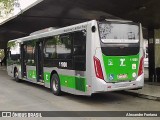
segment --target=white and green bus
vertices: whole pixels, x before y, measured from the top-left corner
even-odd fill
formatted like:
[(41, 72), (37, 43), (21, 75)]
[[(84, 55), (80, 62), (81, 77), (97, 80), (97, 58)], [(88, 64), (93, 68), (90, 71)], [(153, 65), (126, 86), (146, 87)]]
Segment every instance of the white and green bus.
[(32, 34), (26, 37), (21, 38), (9, 41), (8, 44), (8, 49), (7, 70), (9, 75), (15, 78), (16, 81), (20, 81), (24, 80), (38, 84), (43, 85), (48, 88), (50, 88), (55, 95), (59, 95), (63, 92), (79, 95), (90, 95), (93, 93), (98, 93), (110, 91), (114, 91), (132, 89), (139, 89), (143, 87), (144, 83), (143, 52), (143, 46), (142, 29), (141, 25), (130, 21), (116, 20), (107, 20), (99, 21), (94, 20), (62, 28), (46, 30)]

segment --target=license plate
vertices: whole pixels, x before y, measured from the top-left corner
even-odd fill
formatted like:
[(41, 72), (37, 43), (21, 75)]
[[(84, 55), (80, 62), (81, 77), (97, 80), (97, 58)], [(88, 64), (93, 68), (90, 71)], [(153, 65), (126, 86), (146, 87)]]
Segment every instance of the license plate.
[(118, 79), (124, 79), (128, 78), (128, 75), (126, 74), (119, 74), (118, 77)]

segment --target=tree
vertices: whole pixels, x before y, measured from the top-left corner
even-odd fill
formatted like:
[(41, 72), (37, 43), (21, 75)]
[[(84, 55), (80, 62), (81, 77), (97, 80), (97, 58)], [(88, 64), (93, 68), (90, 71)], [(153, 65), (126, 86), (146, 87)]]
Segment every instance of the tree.
[(0, 59), (3, 59), (4, 55), (4, 50), (2, 49), (0, 49)]
[(0, 0), (0, 17), (5, 17), (12, 13), (14, 9), (14, 6), (17, 6), (15, 7), (19, 6), (19, 4), (18, 0)]
[(6, 45), (10, 48), (12, 48), (16, 46), (16, 42), (15, 41), (12, 41), (8, 42), (8, 45)]

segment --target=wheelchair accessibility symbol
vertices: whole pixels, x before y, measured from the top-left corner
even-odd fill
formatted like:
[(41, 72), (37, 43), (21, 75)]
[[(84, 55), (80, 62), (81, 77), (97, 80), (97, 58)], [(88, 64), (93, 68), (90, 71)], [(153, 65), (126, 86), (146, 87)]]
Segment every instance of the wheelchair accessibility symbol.
[(114, 79), (114, 75), (113, 74), (109, 74), (109, 80), (113, 80)]

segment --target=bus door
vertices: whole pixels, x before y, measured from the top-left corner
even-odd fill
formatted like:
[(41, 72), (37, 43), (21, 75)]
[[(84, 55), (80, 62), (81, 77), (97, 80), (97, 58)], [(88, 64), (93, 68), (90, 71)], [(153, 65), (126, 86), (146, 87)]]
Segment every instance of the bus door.
[(27, 56), (27, 46), (24, 44), (22, 44), (21, 47), (21, 70), (22, 78), (26, 78), (27, 75), (26, 70)]
[(36, 44), (36, 52), (35, 57), (36, 55), (35, 59), (36, 57), (36, 66), (37, 78), (37, 82), (44, 82), (43, 79), (43, 54), (42, 56), (43, 52), (43, 42), (42, 41), (38, 41)]

